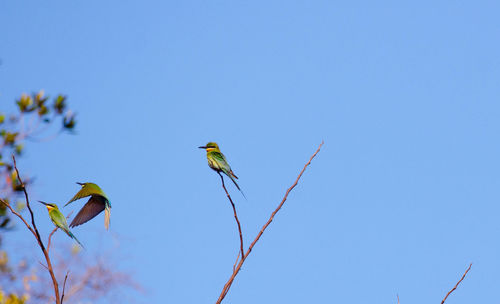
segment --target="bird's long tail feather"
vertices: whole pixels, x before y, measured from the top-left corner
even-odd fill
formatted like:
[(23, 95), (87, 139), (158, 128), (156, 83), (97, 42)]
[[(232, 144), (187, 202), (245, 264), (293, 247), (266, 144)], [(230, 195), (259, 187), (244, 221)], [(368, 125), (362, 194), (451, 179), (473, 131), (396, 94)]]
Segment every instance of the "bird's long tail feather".
[(108, 231), (109, 228), (110, 222), (110, 209), (111, 209), (109, 204), (106, 204), (105, 209), (105, 227)]
[(80, 242), (71, 232), (71, 231), (68, 230), (67, 233), (70, 237), (74, 239), (82, 248), (85, 248)]
[(239, 186), (236, 181), (235, 178), (238, 178), (231, 172), (233, 171), (229, 172), (225, 172), (225, 171), (223, 172), (230, 178), (237, 188), (242, 194), (245, 199), (247, 199), (244, 193)]

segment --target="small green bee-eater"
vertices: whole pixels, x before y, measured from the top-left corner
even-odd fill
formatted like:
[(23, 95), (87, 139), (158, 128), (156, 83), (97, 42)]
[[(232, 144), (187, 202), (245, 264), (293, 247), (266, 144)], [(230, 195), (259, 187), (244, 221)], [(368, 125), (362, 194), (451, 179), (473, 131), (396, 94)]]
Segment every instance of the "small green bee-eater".
[(45, 205), (48, 211), (50, 219), (54, 224), (56, 226), (62, 230), (69, 236), (73, 239), (83, 248), (85, 247), (79, 242), (79, 241), (71, 232), (69, 229), (66, 219), (66, 217), (61, 213), (56, 204), (52, 204), (41, 201), (38, 201), (41, 203)]
[(237, 183), (235, 179), (239, 179), (233, 172), (225, 157), (221, 152), (217, 143), (213, 142), (209, 142), (204, 146), (197, 147), (206, 150), (207, 154), (207, 158), (209, 167), (216, 171), (218, 173), (222, 172), (230, 178), (240, 192), (245, 196)]
[(88, 221), (93, 218), (104, 210), (105, 214), (104, 224), (106, 229), (109, 229), (111, 205), (106, 195), (99, 186), (93, 183), (81, 183), (77, 182), (77, 184), (81, 185), (82, 187), (78, 193), (64, 206), (66, 206), (72, 202), (79, 199), (90, 196), (89, 200), (79, 212), (73, 220), (70, 225), (70, 227), (74, 227), (82, 224)]

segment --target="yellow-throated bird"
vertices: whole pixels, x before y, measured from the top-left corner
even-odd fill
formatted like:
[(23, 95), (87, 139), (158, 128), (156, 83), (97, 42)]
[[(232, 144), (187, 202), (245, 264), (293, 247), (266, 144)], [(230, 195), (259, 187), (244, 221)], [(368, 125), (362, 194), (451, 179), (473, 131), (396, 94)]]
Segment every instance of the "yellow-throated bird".
[(99, 186), (93, 183), (76, 183), (82, 186), (80, 190), (65, 206), (78, 199), (90, 196), (90, 198), (84, 206), (78, 213), (71, 223), (69, 227), (74, 227), (82, 224), (88, 221), (93, 218), (104, 210), (105, 214), (104, 224), (106, 229), (109, 229), (111, 205), (106, 195)]
[(210, 142), (203, 146), (198, 147), (201, 149), (205, 149), (207, 153), (207, 158), (209, 167), (216, 171), (220, 176), (220, 172), (222, 172), (230, 178), (240, 192), (245, 196), (243, 192), (240, 188), (235, 179), (239, 179), (233, 172), (225, 157), (221, 152), (216, 142)]
[(67, 224), (66, 217), (61, 213), (56, 204), (50, 204), (42, 201), (38, 201), (41, 203), (45, 205), (48, 211), (50, 219), (54, 224), (56, 226), (62, 230), (69, 236), (73, 239), (83, 248), (83, 246), (79, 241), (71, 232)]

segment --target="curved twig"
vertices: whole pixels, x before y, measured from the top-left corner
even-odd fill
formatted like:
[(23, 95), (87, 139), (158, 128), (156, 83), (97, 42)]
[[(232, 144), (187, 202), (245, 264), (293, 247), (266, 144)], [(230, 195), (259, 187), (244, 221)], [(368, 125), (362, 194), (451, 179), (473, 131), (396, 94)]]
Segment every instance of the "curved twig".
[(22, 222), (26, 225), (27, 229), (35, 236), (36, 239), (36, 233), (33, 229), (28, 223), (18, 212), (13, 209), (11, 205), (2, 199), (0, 199), (0, 203), (1, 202), (15, 215), (22, 220)]
[(216, 304), (220, 304), (224, 298), (227, 294), (236, 276), (239, 272), (244, 262), (252, 250), (255, 245), (259, 240), (263, 233), (273, 220), (278, 211), (280, 210), (287, 199), (289, 194), (295, 187), (308, 166), (320, 150), (324, 143), (322, 142), (306, 164), (304, 166), (302, 170), (295, 181), (292, 186), (288, 188), (281, 202), (278, 206), (272, 213), (270, 217), (266, 223), (262, 228), (254, 240), (251, 244), (246, 252), (241, 258), (236, 268), (233, 272), (231, 276), (224, 286), (222, 291), (216, 303)]
[(239, 219), (238, 218), (236, 210), (235, 205), (232, 200), (225, 186), (224, 180), (223, 177), (219, 171), (217, 171), (217, 172), (221, 178), (222, 184), (223, 189), (224, 189), (229, 200), (232, 206), (234, 214), (235, 219), (238, 227), (240, 242), (240, 248), (242, 259), (244, 256), (244, 251), (243, 246), (244, 248), (243, 242), (243, 238), (242, 231)]
[(47, 247), (47, 251), (50, 251), (51, 241), (51, 239), (53, 235), (53, 234), (60, 228), (56, 226), (49, 235), (48, 240)]

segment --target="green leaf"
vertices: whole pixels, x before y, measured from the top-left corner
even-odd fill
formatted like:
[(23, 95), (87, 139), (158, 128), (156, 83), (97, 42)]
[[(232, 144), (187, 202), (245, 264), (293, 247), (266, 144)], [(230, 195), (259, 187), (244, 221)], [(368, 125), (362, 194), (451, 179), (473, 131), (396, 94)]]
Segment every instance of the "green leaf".
[(20, 201), (16, 203), (16, 209), (19, 213), (20, 212), (26, 208), (26, 206), (25, 202)]
[(48, 99), (48, 97), (44, 97), (44, 91), (42, 90), (40, 90), (39, 93), (33, 95), (33, 99), (34, 98), (36, 103), (38, 107), (40, 107), (44, 106), (44, 104)]
[(75, 118), (75, 114), (68, 113), (64, 118), (63, 121), (63, 126), (65, 129), (72, 130), (75, 126), (76, 122)]
[(1, 229), (2, 228), (5, 228), (10, 221), (10, 220), (9, 218), (5, 218), (0, 224)]
[(14, 145), (14, 144), (19, 133), (18, 132), (10, 133), (12, 132), (7, 132), (3, 135), (4, 137), (4, 144), (7, 145)]
[(38, 109), (38, 114), (39, 116), (43, 116), (49, 113), (49, 109), (44, 105), (40, 105)]
[(19, 144), (15, 146), (15, 152), (17, 155), (21, 155), (24, 147), (23, 146), (22, 144)]
[(66, 96), (60, 95), (59, 95), (55, 98), (54, 102), (54, 106), (53, 106), (55, 110), (58, 114), (62, 114), (64, 111), (66, 107)]
[[(0, 203), (0, 216), (5, 216), (7, 213), (7, 207), (2, 203)], [(4, 201), (6, 200), (4, 199), (3, 199)]]
[(33, 101), (32, 97), (24, 93), (20, 96), (22, 97), (17, 101), (16, 102), (21, 112), (29, 112), (33, 110), (34, 109), (33, 105)]

